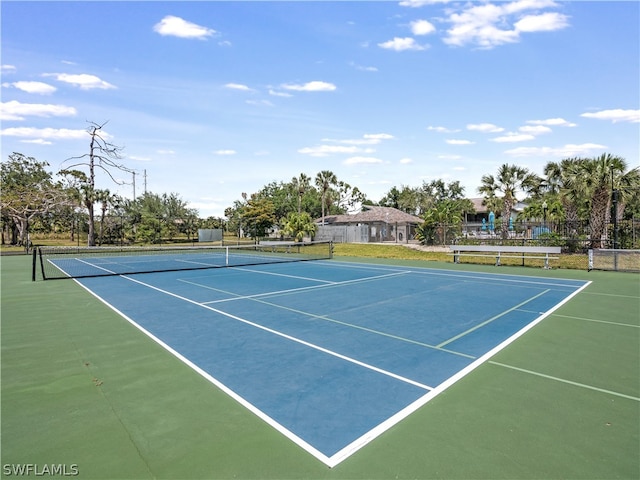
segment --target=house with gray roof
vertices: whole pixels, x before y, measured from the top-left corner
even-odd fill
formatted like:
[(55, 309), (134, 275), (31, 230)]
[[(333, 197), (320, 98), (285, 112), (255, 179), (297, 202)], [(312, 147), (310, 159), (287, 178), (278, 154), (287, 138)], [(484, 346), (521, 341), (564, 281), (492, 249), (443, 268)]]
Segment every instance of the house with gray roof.
[(383, 242), (408, 243), (414, 239), (416, 227), (422, 224), (424, 220), (417, 216), (409, 214), (397, 209), (390, 207), (363, 205), (361, 211), (353, 214), (325, 215), (323, 225), (321, 218), (316, 220), (318, 224), (318, 230), (315, 237), (316, 240), (331, 240), (337, 243), (372, 242)]

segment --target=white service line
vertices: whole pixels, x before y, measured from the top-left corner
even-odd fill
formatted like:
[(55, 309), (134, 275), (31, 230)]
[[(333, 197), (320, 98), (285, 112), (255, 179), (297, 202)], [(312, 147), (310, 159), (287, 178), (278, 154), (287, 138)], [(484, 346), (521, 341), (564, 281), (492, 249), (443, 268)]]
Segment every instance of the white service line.
[(173, 293), (146, 283), (124, 275), (120, 276), (125, 279), (187, 302), (207, 309), (232, 319), (279, 336), (322, 352), (376, 372), (396, 379), (429, 391), (434, 388), (421, 383), (365, 363), (314, 344), (261, 325), (242, 318), (217, 309), (210, 306)]

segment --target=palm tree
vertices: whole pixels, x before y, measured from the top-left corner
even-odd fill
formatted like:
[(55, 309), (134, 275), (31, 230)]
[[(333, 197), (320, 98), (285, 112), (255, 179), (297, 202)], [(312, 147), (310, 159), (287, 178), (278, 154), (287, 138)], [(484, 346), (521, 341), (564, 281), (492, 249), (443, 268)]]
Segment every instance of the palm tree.
[(633, 180), (638, 174), (637, 168), (625, 173), (627, 166), (625, 159), (609, 154), (603, 154), (599, 157), (590, 159), (584, 159), (577, 162), (568, 181), (569, 187), (582, 193), (588, 198), (590, 206), (589, 211), (589, 222), (592, 248), (601, 248), (606, 231), (606, 227), (611, 218), (611, 199), (613, 191), (618, 189), (623, 184)]
[(577, 158), (567, 158), (558, 163), (554, 162), (550, 162), (545, 166), (544, 171), (546, 178), (543, 182), (543, 188), (549, 193), (554, 196), (558, 196), (563, 207), (565, 221), (571, 237), (577, 236), (577, 228), (579, 220), (579, 210), (580, 204), (584, 199), (584, 187), (581, 183), (581, 176), (576, 174), (577, 165), (584, 160)]
[(98, 238), (98, 244), (102, 246), (104, 227), (104, 222), (107, 210), (115, 198), (108, 189), (99, 189), (95, 191), (95, 200), (101, 204), (101, 211), (100, 224)]
[(501, 233), (503, 238), (508, 238), (508, 233), (509, 219), (511, 211), (517, 200), (516, 195), (519, 191), (529, 192), (534, 189), (539, 181), (538, 177), (534, 174), (530, 173), (528, 169), (514, 165), (504, 164), (499, 168), (497, 177), (490, 175), (483, 175), (481, 179), (482, 184), (478, 189), (479, 193), (484, 194), (488, 199), (502, 193), (503, 207), (502, 212)]
[(326, 204), (327, 194), (331, 187), (332, 186), (337, 184), (337, 177), (333, 172), (326, 170), (320, 172), (316, 175), (315, 182), (316, 186), (320, 189), (321, 193), (322, 222), (324, 226), (325, 214), (325, 208)]
[(640, 189), (640, 167), (637, 167), (622, 175), (618, 180), (615, 187), (618, 191), (618, 207), (617, 212), (613, 212), (618, 220), (622, 219), (627, 203), (633, 200), (634, 196), (637, 196)]
[(298, 214), (302, 213), (301, 212), (301, 208), (302, 198), (304, 194), (310, 185), (310, 177), (303, 173), (302, 173), (297, 177), (293, 177), (291, 183), (292, 187), (297, 191), (298, 201)]
[(309, 236), (312, 237), (317, 232), (317, 226), (313, 221), (310, 215), (306, 212), (299, 213), (291, 212), (287, 216), (285, 221), (284, 221), (282, 230), (283, 234), (294, 238), (296, 242), (302, 242), (305, 236)]

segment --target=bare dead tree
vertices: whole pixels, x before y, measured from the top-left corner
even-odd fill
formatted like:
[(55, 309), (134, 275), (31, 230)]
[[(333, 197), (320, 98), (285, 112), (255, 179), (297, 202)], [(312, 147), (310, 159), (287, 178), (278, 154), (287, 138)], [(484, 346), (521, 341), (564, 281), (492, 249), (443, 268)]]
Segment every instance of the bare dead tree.
[(89, 172), (84, 190), (84, 195), (83, 202), (88, 211), (89, 220), (88, 241), (88, 246), (95, 246), (95, 231), (94, 206), (97, 200), (97, 192), (95, 185), (96, 170), (100, 170), (108, 175), (115, 184), (122, 185), (126, 183), (115, 178), (112, 171), (115, 170), (130, 173), (134, 172), (119, 162), (123, 158), (121, 153), (123, 148), (110, 142), (103, 129), (108, 122), (100, 124), (93, 122), (89, 122), (90, 126), (86, 129), (90, 137), (89, 152), (80, 156), (70, 158), (65, 161), (81, 160), (80, 161), (68, 166), (68, 170), (77, 167), (87, 167)]

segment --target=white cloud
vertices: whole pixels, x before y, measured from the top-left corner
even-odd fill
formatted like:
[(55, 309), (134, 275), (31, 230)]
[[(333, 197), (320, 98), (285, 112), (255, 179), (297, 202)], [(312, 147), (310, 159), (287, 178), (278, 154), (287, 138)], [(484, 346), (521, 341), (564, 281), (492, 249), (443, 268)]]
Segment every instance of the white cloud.
[(310, 147), (306, 147), (298, 150), (299, 153), (306, 154), (315, 157), (324, 157), (332, 154), (353, 153), (357, 153), (362, 151), (358, 147), (352, 146), (328, 145), (319, 145), (321, 146)]
[(518, 128), (520, 132), (532, 135), (539, 135), (543, 134), (550, 133), (552, 132), (551, 128), (548, 127), (543, 125), (538, 125), (534, 126), (523, 126)]
[(604, 110), (597, 112), (589, 113), (583, 113), (581, 117), (612, 121), (613, 123), (622, 122), (627, 122), (636, 123), (640, 122), (640, 110), (622, 109), (612, 109), (608, 110)]
[(0, 119), (5, 120), (24, 120), (26, 116), (48, 117), (55, 116), (74, 116), (78, 113), (75, 108), (62, 105), (42, 104), (25, 104), (14, 100), (0, 104)]
[(242, 84), (232, 83), (228, 83), (224, 85), (225, 88), (235, 90), (245, 91), (250, 92), (254, 91), (254, 90), (246, 85)]
[(427, 5), (441, 3), (447, 3), (451, 0), (403, 0), (399, 2), (400, 7), (401, 6), (413, 8), (418, 8)]
[(436, 31), (435, 25), (426, 20), (418, 20), (410, 23), (411, 30), (414, 35), (427, 35), (432, 33)]
[(383, 163), (382, 160), (374, 157), (354, 156), (356, 157), (351, 157), (342, 162), (346, 165), (367, 164), (378, 164)]
[(4, 64), (0, 66), (0, 72), (5, 73), (14, 73), (18, 70), (17, 69), (14, 65)]
[(568, 127), (574, 127), (578, 125), (568, 121), (562, 118), (549, 118), (551, 119), (537, 120), (530, 120), (525, 123), (536, 125), (560, 126)]
[(22, 140), (19, 142), (24, 143), (30, 144), (45, 145), (51, 145), (54, 143), (53, 142), (42, 139), (35, 139), (31, 140)]
[(189, 22), (179, 17), (169, 15), (164, 17), (160, 22), (153, 26), (153, 30), (163, 36), (175, 36), (180, 38), (197, 39), (205, 39), (217, 33), (215, 30)]
[(69, 139), (83, 139), (87, 138), (87, 132), (83, 130), (59, 129), (49, 128), (16, 127), (14, 128), (8, 128), (0, 130), (0, 135), (7, 136), (32, 138), (49, 139), (60, 139), (64, 140)]
[(394, 39), (389, 41), (377, 44), (380, 47), (386, 49), (398, 51), (412, 50), (417, 51), (421, 50), (425, 50), (425, 47), (416, 43), (414, 38), (408, 37), (403, 38), (395, 37)]
[(357, 70), (371, 72), (377, 72), (378, 68), (377, 67), (369, 66), (365, 66), (357, 64), (354, 62), (350, 62), (349, 65), (357, 69)]
[(280, 97), (292, 97), (292, 95), (288, 93), (284, 92), (277, 91), (272, 89), (270, 89), (268, 93), (269, 93), (269, 95)]
[(165, 155), (171, 155), (175, 154), (175, 151), (166, 149), (161, 149), (156, 151), (158, 154)]
[(603, 145), (589, 143), (581, 144), (580, 145), (570, 144), (560, 147), (521, 147), (505, 151), (504, 153), (516, 157), (527, 157), (531, 156), (535, 157), (546, 156), (561, 158), (576, 156), (588, 155), (594, 152), (602, 151), (607, 149), (607, 147)]
[(520, 32), (529, 32), (550, 31), (562, 29), (568, 26), (568, 16), (554, 12), (548, 12), (540, 15), (529, 15), (524, 17), (515, 23), (516, 30)]
[[(541, 9), (557, 7), (557, 3), (551, 0), (519, 0), (497, 4), (485, 3), (467, 3), (462, 11), (449, 14), (448, 21), (453, 25), (447, 31), (447, 36), (442, 40), (447, 44), (455, 46), (463, 46), (469, 44), (488, 49), (501, 45), (520, 41), (520, 34), (541, 31), (551, 31), (565, 28), (569, 25), (567, 16), (556, 12), (550, 12), (538, 13)], [(521, 15), (526, 11), (532, 11), (536, 13), (529, 15)]]
[(103, 80), (96, 76), (88, 74), (67, 74), (64, 73), (60, 74), (45, 74), (45, 76), (53, 76), (59, 81), (76, 86), (83, 90), (98, 89), (115, 89), (115, 86)]
[(375, 145), (380, 143), (385, 140), (396, 138), (392, 135), (384, 133), (379, 134), (364, 134), (362, 139), (337, 139), (325, 138), (321, 140), (324, 142), (332, 142), (344, 144), (355, 145)]
[(514, 143), (532, 140), (536, 137), (532, 136), (534, 135), (526, 134), (509, 133), (503, 136), (491, 139), (492, 142), (501, 143)]
[(212, 152), (216, 155), (219, 155), (224, 156), (235, 155), (237, 152), (235, 150), (229, 149), (223, 149)]
[(7, 83), (2, 83), (3, 87), (10, 87), (12, 86), (18, 89), (28, 93), (43, 94), (43, 95), (50, 94), (56, 91), (56, 87), (43, 82), (31, 81), (17, 81), (19, 82)]
[(398, 162), (401, 164), (409, 164), (413, 163), (413, 159), (409, 158), (403, 158)]
[(246, 100), (246, 104), (252, 105), (264, 107), (264, 106), (269, 107), (273, 107), (274, 105), (273, 103), (268, 100)]
[(285, 84), (281, 87), (287, 90), (298, 91), (312, 92), (317, 91), (333, 91), (337, 88), (334, 84), (326, 82), (320, 81), (311, 81), (304, 84)]
[(392, 139), (395, 137), (393, 135), (384, 133), (379, 133), (381, 134), (366, 134), (365, 133), (364, 138), (378, 141)]
[(468, 140), (454, 139), (448, 139), (446, 140), (445, 140), (447, 144), (454, 145), (470, 145), (476, 143)]
[(430, 126), (426, 128), (429, 131), (434, 131), (438, 133), (455, 133), (460, 131), (461, 130), (454, 129), (450, 129), (445, 127), (439, 126)]
[(471, 131), (476, 131), (484, 133), (498, 133), (504, 131), (504, 128), (495, 125), (490, 123), (482, 123), (480, 124), (468, 124), (466, 128)]

